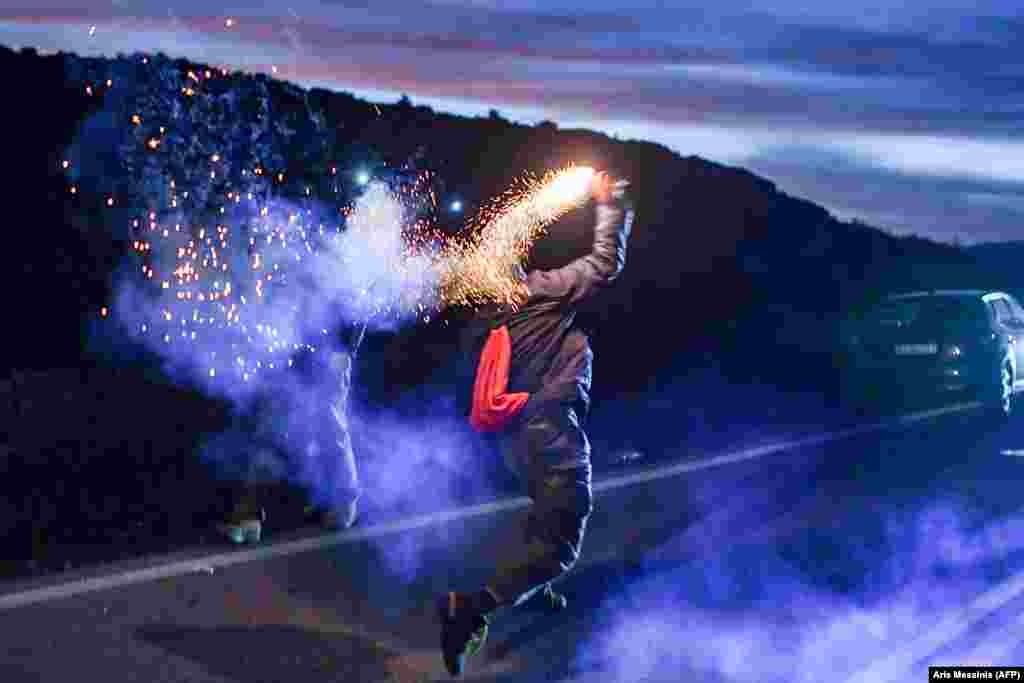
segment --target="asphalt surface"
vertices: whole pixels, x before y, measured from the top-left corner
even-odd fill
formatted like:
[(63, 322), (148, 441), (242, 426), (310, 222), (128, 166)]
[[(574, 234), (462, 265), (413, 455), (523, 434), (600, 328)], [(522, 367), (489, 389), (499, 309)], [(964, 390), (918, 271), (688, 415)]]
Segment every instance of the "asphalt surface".
[[(570, 609), (552, 616), (533, 604), (498, 614), (486, 648), (462, 678), (474, 681), (924, 681), (928, 664), (1023, 664), (1024, 656), (1024, 420), (995, 428), (969, 409), (808, 438), (799, 443), (704, 454), (699, 458), (603, 475), (580, 564), (560, 586), (570, 599)], [(202, 548), (0, 586), (0, 681), (324, 682), (449, 680), (439, 656), (430, 599), (448, 589), (474, 589), (484, 581), (499, 549), (515, 540), (526, 501), (510, 499), (412, 519), (371, 522), (352, 531), (319, 536), (306, 529), (239, 552)]]

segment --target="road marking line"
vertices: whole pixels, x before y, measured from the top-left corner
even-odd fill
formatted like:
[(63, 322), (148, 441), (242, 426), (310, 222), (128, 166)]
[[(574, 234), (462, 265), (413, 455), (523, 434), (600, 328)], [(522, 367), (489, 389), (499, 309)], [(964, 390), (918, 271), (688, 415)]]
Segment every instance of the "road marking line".
[(846, 683), (876, 683), (880, 681), (907, 680), (914, 664), (965, 634), (976, 624), (1024, 593), (1024, 571), (975, 598), (969, 606), (943, 619), (935, 627), (906, 646), (901, 646), (899, 652), (875, 663), (848, 679)]
[[(0, 595), (0, 610), (7, 610), (145, 582), (197, 573), (207, 573), (234, 565), (296, 554), (463, 519), (524, 508), (530, 503), (528, 497), (517, 497), (424, 515), (402, 520), (242, 551), (235, 551), (103, 576), (75, 580), (60, 584)], [(897, 426), (906, 425), (945, 415), (972, 410), (980, 406), (976, 401), (906, 415), (893, 419), (835, 432), (820, 434), (786, 442), (755, 447), (696, 461), (661, 467), (638, 473), (609, 478), (595, 483), (594, 490), (599, 493), (745, 461), (780, 452), (839, 441)]]
[[(1024, 630), (1024, 615), (1018, 615), (1010, 624), (1000, 627), (999, 634), (990, 638), (986, 636), (985, 642), (978, 644), (966, 655), (961, 654), (957, 655), (957, 665), (966, 666), (998, 666), (1000, 662), (1004, 662), (1014, 657), (1024, 639), (1021, 634)], [(933, 666), (942, 666), (940, 662), (936, 661), (929, 664)]]
[(889, 420), (851, 428), (845, 430), (810, 436), (792, 441), (761, 446), (699, 460), (694, 462), (686, 462), (613, 478), (596, 483), (593, 487), (596, 492), (606, 491), (701, 470), (744, 461), (780, 452), (845, 440), (856, 436), (883, 430), (893, 426), (907, 425), (933, 418), (959, 412), (963, 412), (980, 407), (980, 403), (970, 402), (910, 414)]

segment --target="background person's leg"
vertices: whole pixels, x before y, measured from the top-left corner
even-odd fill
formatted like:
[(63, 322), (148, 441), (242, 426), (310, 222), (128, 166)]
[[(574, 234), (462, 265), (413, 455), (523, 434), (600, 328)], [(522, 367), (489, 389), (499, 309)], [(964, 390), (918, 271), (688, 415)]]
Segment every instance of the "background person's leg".
[(269, 420), (272, 413), (271, 403), (266, 400), (259, 400), (245, 412), (236, 416), (231, 427), (205, 446), (207, 458), (215, 469), (215, 474), (223, 483), (219, 488), (223, 498), (217, 530), (234, 543), (256, 542), (262, 539), (263, 523), (266, 519), (266, 507), (280, 492), (278, 483), (287, 476), (287, 464), (271, 438)]
[(361, 486), (352, 442), (349, 415), (349, 404), (353, 355), (346, 351), (337, 351), (330, 354), (328, 362), (334, 392), (327, 411), (325, 430), (320, 436), (324, 449), (325, 464), (330, 474), (328, 501), (334, 513), (326, 519), (330, 525), (348, 528), (354, 524), (358, 515), (358, 501), (361, 495)]
[(254, 445), (235, 456), (243, 459), (244, 465), (237, 478), (226, 486), (229, 499), (226, 513), (218, 525), (218, 530), (233, 543), (256, 543), (263, 539), (263, 525), (266, 520), (266, 508), (279, 487), (278, 479), (282, 466), (279, 456), (266, 446)]

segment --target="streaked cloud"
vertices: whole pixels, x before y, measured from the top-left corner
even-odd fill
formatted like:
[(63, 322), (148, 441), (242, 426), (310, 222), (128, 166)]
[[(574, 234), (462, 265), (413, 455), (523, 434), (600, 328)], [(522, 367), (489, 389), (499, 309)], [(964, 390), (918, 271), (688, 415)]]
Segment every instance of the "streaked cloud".
[[(1024, 105), (1024, 20), (1010, 1), (933, 0), (915, 5), (879, 0), (848, 6), (821, 6), (788, 0), (767, 11), (746, 0), (722, 0), (711, 7), (693, 2), (566, 2), (556, 9), (537, 1), (409, 1), (392, 3), (302, 0), (256, 9), (226, 4), (211, 13), (208, 3), (195, 0), (91, 3), (83, 0), (40, 0), (19, 8), (0, 8), (0, 43), (94, 55), (154, 51), (250, 70), (277, 71), (278, 77), (393, 102), (402, 94), (438, 109), (478, 114), (494, 107), (511, 119), (531, 123), (547, 117), (566, 127), (590, 127), (629, 138), (648, 139), (717, 161), (746, 166), (843, 216), (857, 216), (889, 228), (947, 239), (966, 225), (949, 217), (949, 182), (1011, 184), (1011, 191), (978, 189), (973, 195), (1013, 196), (1024, 188), (1024, 150), (1018, 142)], [(977, 238), (1013, 239), (1023, 216), (1019, 200), (982, 202), (960, 198)], [(827, 159), (831, 174), (821, 174), (815, 160)]]

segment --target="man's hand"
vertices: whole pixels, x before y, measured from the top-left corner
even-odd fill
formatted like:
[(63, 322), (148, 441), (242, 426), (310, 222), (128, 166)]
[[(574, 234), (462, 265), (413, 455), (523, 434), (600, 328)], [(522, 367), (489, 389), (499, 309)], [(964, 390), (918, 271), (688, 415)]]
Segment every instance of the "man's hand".
[(612, 195), (614, 187), (614, 183), (607, 173), (602, 171), (594, 174), (591, 180), (591, 194), (598, 203), (610, 203), (612, 200)]

